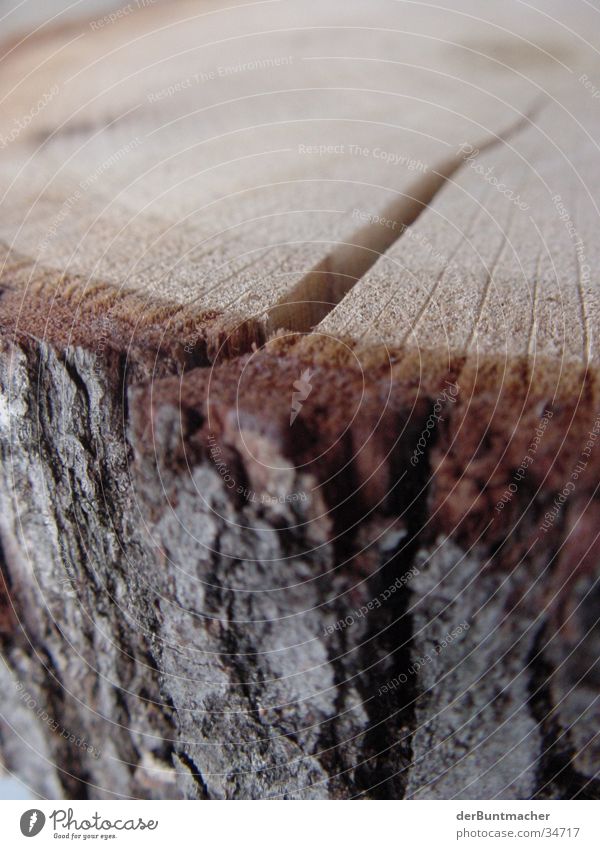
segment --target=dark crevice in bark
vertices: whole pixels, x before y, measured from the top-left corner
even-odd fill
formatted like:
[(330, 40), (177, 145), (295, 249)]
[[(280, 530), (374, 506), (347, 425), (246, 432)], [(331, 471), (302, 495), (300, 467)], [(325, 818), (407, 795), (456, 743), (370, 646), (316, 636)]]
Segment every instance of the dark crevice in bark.
[[(51, 743), (56, 755), (60, 752), (62, 757), (57, 758), (57, 776), (64, 790), (65, 798), (74, 799), (89, 799), (88, 784), (90, 777), (81, 757), (81, 753), (78, 747), (69, 744), (61, 745), (61, 737), (52, 734)], [(60, 672), (49, 651), (43, 649), (38, 651), (43, 668), (45, 681), (44, 692), (46, 699), (45, 709), (49, 715), (57, 719), (65, 730), (72, 734), (76, 724), (77, 714), (77, 707), (71, 710), (65, 698), (65, 690), (61, 680)], [(36, 662), (32, 656), (32, 662)]]
[(122, 353), (118, 359), (118, 379), (116, 388), (116, 396), (119, 400), (118, 406), (120, 414), (119, 423), (122, 428), (122, 438), (127, 450), (127, 456), (130, 463), (133, 459), (133, 450), (128, 438), (130, 418), (128, 387), (128, 380), (127, 359), (126, 355)]
[(184, 750), (179, 750), (175, 752), (175, 757), (180, 760), (183, 765), (188, 769), (197, 789), (200, 800), (209, 800), (211, 797), (208, 787), (199, 769), (190, 756)]
[(530, 702), (532, 713), (542, 732), (542, 752), (538, 766), (537, 784), (538, 789), (532, 798), (539, 799), (558, 798), (596, 800), (600, 799), (600, 780), (583, 775), (576, 770), (573, 765), (574, 751), (567, 732), (562, 728), (557, 716), (550, 689), (550, 682), (555, 670), (543, 654), (546, 644), (545, 627), (541, 626), (536, 636), (529, 663), (531, 671), (530, 684)]
[[(413, 617), (408, 610), (411, 597), (410, 581), (386, 602), (373, 625), (361, 653), (361, 665), (370, 666), (373, 662), (373, 646), (385, 661), (371, 669), (362, 687), (372, 728), (365, 738), (364, 752), (366, 760), (357, 771), (357, 784), (362, 794), (379, 799), (396, 799), (404, 797), (412, 755), (411, 737), (415, 726), (415, 710), (417, 697), (416, 676), (409, 674), (412, 658), (414, 626)], [(379, 572), (374, 593), (381, 592), (408, 573), (413, 566), (417, 552), (424, 540), (422, 530), (426, 521), (430, 479), (430, 453), (436, 442), (437, 427), (412, 479), (406, 482), (407, 490), (401, 492), (399, 487), (393, 488), (396, 511), (406, 519), (407, 535), (395, 553)], [(407, 681), (400, 687), (379, 695), (378, 690), (385, 682), (403, 675)], [(392, 456), (391, 465), (397, 481), (401, 478), (401, 467)], [(408, 500), (410, 507), (401, 512)]]
[(318, 752), (318, 759), (330, 777), (329, 784), (332, 798), (343, 798), (348, 784), (348, 770), (354, 766), (346, 756), (346, 750), (348, 746), (341, 731), (339, 717), (343, 715), (348, 708), (347, 703), (347, 687), (348, 670), (345, 659), (348, 648), (346, 636), (346, 632), (341, 631), (338, 639), (330, 641), (328, 649), (328, 658), (334, 674), (333, 682), (335, 687), (334, 715), (320, 726), (317, 748)]
[(7, 566), (2, 540), (0, 535), (0, 646), (4, 649), (8, 649), (9, 645), (8, 641), (13, 642), (18, 629), (18, 622), (13, 609), (14, 599), (14, 590), (10, 573)]
[[(85, 415), (85, 420), (88, 426), (81, 430), (88, 435), (90, 431), (91, 400), (87, 384), (80, 374), (76, 365), (70, 357), (67, 351), (63, 357), (63, 363), (67, 373), (77, 388), (77, 399)], [(90, 443), (83, 446), (89, 451), (91, 447)]]
[[(377, 799), (398, 799), (404, 796), (407, 772), (412, 756), (410, 736), (414, 723), (414, 681), (409, 677), (406, 684), (392, 693), (378, 693), (379, 688), (387, 681), (400, 675), (410, 666), (413, 629), (412, 618), (407, 611), (409, 594), (405, 588), (387, 602), (385, 616), (378, 617), (361, 652), (361, 666), (373, 664), (375, 653), (386, 660), (382, 663), (377, 663), (360, 684), (370, 722), (370, 729), (364, 737), (363, 761), (356, 771), (357, 794)], [(380, 590), (390, 585), (410, 568), (410, 555), (406, 549), (382, 569), (379, 584)], [(382, 628), (388, 629), (381, 635)]]

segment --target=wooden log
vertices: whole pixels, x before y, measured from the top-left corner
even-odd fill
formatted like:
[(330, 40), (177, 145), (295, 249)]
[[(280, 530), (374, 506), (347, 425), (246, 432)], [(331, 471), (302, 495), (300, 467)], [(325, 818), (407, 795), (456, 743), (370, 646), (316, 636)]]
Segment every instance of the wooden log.
[(299, 2), (198, 5), (181, 0), (47, 28), (4, 49), (1, 120), (0, 470), (2, 761), (40, 795), (52, 798), (598, 798), (597, 484), (600, 467), (595, 232), (598, 210), (593, 11), (556, 2), (556, 15), (514, 2), (485, 8), (465, 0), (448, 6), (330, 1), (309, 9)]

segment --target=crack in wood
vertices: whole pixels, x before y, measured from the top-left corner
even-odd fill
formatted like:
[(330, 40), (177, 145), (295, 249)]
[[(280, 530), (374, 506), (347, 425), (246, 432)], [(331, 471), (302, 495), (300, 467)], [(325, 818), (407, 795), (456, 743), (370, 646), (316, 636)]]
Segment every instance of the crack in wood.
[[(288, 293), (267, 312), (266, 333), (269, 337), (281, 329), (300, 332), (310, 332), (335, 307), (368, 272), (381, 256), (402, 239), (406, 231), (432, 203), (442, 189), (460, 169), (465, 167), (464, 158), (457, 154), (429, 169), (423, 177), (419, 178), (378, 214), (364, 213), (370, 220), (365, 226), (358, 228), (346, 242), (339, 244)], [(541, 99), (533, 105), (516, 121), (504, 130), (480, 141), (470, 148), (481, 153), (506, 142), (523, 128), (530, 125), (542, 107)]]

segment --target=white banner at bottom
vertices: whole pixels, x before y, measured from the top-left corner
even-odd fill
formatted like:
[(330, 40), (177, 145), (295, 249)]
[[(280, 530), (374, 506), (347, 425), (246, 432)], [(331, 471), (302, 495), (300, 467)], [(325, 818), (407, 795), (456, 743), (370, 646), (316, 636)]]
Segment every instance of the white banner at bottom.
[(353, 801), (340, 802), (298, 801), (242, 801), (238, 802), (164, 801), (48, 801), (26, 802), (6, 801), (0, 803), (0, 829), (3, 847), (60, 845), (72, 844), (159, 847), (174, 845), (240, 847), (247, 849), (307, 849), (351, 844), (368, 846), (383, 840), (392, 846), (443, 847), (579, 847), (583, 849), (600, 847), (599, 825), (600, 801), (582, 801)]

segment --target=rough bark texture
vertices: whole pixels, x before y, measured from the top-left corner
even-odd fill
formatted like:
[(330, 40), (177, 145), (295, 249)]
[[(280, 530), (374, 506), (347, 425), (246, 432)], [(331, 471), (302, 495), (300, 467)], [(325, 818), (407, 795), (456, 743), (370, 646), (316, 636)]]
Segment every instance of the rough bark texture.
[[(385, 368), (342, 369), (289, 340), (229, 363), (143, 384), (144, 367), (108, 349), (101, 358), (81, 347), (59, 350), (32, 338), (4, 344), (1, 361), (2, 435), (1, 532), (4, 587), (1, 600), (3, 722), (1, 735), (2, 760), (40, 795), (52, 797), (321, 798), (464, 798), (597, 797), (597, 641), (593, 591), (597, 456), (543, 540), (539, 525), (595, 421), (590, 404), (574, 410), (558, 403), (538, 455), (498, 523), (488, 522), (545, 409), (539, 398), (528, 402), (520, 430), (508, 438), (507, 422), (490, 417), (491, 401), (447, 403), (418, 464), (408, 462), (435, 404), (436, 387), (419, 390), (390, 380)], [(311, 361), (313, 391), (290, 428), (292, 384)], [(476, 455), (485, 430), (486, 449)]]

